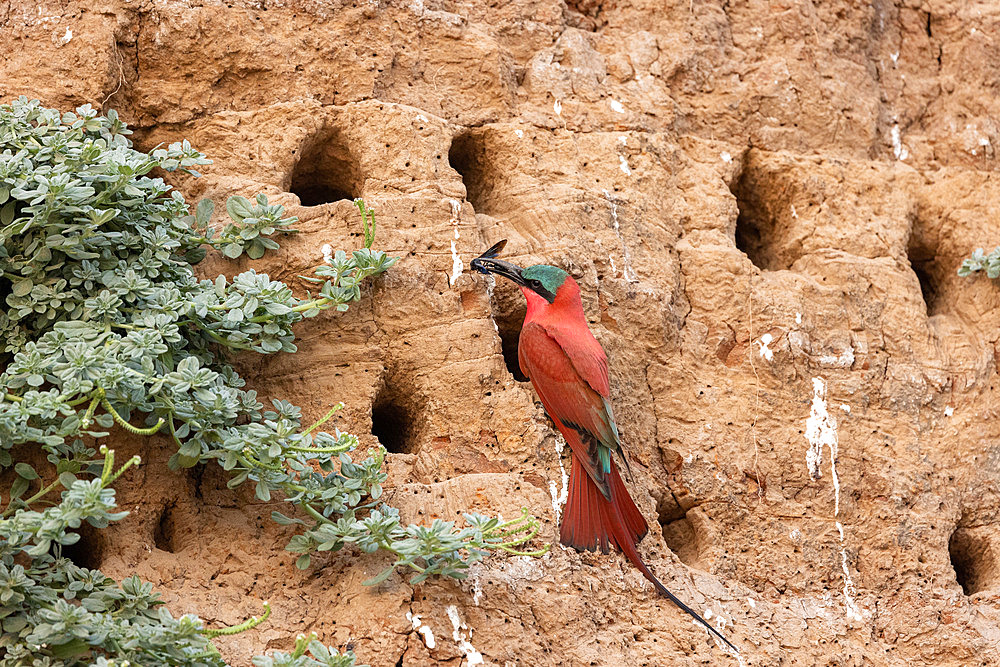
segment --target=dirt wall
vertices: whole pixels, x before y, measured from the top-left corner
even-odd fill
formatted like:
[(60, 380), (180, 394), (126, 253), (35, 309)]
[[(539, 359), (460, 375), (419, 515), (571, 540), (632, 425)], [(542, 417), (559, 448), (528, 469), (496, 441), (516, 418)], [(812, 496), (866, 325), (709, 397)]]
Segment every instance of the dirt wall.
[[(201, 179), (176, 180), (188, 199), (263, 192), (301, 218), (299, 233), (254, 266), (305, 290), (298, 276), (323, 259), (323, 245), (348, 249), (359, 244), (358, 216), (349, 199), (361, 195), (377, 209), (379, 247), (404, 258), (345, 315), (327, 313), (299, 325), (299, 354), (241, 359), (242, 370), (261, 394), (293, 401), (315, 418), (340, 399), (348, 404), (337, 425), (390, 448), (387, 498), (415, 522), (473, 510), (512, 516), (525, 505), (543, 519), (551, 542), (569, 460), (530, 386), (516, 370), (516, 338), (524, 308), (514, 288), (469, 273), (468, 260), (502, 237), (513, 262), (562, 265), (578, 279), (591, 326), (611, 358), (612, 400), (631, 459), (633, 495), (653, 529), (640, 551), (662, 581), (737, 643), (747, 665), (1000, 665), (1000, 436), (997, 343), (1000, 338), (1000, 289), (985, 278), (959, 279), (955, 269), (972, 249), (1000, 244), (1000, 184), (994, 147), (1000, 139), (1000, 7), (988, 2), (773, 2), (538, 0), (481, 3), (428, 0), (336, 2), (11, 1), (0, 9), (0, 101), (23, 94), (67, 110), (84, 103), (121, 112), (142, 148), (186, 138), (216, 161)], [(171, 443), (155, 438), (120, 445), (142, 451), (149, 463), (118, 484), (128, 519), (91, 537), (94, 565), (119, 578), (134, 571), (155, 584), (175, 613), (193, 611), (213, 623), (238, 623), (271, 601), (273, 620), (252, 632), (218, 641), (228, 659), (240, 665), (261, 649), (289, 649), (299, 633), (313, 631), (372, 665), (534, 665), (736, 665), (701, 628), (659, 596), (620, 555), (581, 554), (555, 545), (544, 559), (490, 558), (465, 583), (437, 580), (413, 587), (398, 576), (373, 589), (360, 584), (385, 566), (385, 558), (348, 551), (318, 558), (302, 573), (284, 548), (290, 533), (268, 519), (279, 505), (228, 490), (217, 466), (174, 474), (166, 469)], [(252, 264), (209, 258), (199, 271), (237, 273)]]

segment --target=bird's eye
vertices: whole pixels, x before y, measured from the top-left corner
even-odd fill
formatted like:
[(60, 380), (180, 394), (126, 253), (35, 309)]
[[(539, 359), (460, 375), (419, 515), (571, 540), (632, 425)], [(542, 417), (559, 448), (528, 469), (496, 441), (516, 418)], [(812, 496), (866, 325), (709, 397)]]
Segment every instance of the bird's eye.
[(543, 286), (542, 285), (541, 281), (537, 279), (534, 279), (530, 281), (532, 287), (535, 288), (540, 288)]

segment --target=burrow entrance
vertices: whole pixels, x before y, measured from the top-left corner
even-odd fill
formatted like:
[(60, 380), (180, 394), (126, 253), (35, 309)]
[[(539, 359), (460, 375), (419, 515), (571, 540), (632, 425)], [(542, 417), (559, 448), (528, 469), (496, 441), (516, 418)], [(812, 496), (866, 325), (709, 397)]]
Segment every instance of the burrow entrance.
[(342, 132), (337, 127), (326, 127), (317, 134), (308, 138), (299, 149), (300, 156), (291, 174), (288, 190), (298, 196), (303, 206), (315, 206), (343, 200), (353, 200), (362, 195), (364, 178), (355, 156), (352, 153)]

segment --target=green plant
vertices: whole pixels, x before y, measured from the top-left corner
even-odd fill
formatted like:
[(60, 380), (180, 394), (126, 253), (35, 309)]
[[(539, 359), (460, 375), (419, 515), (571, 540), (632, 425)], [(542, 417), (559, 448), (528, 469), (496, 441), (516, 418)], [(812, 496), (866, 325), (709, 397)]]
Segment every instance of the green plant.
[(1000, 277), (1000, 247), (998, 247), (988, 254), (984, 254), (983, 249), (978, 247), (969, 258), (964, 259), (958, 271), (959, 276), (965, 277), (979, 271), (985, 271), (988, 277), (994, 279)]
[[(225, 665), (211, 641), (213, 637), (245, 631), (265, 621), (271, 610), (265, 602), (265, 613), (233, 628), (206, 629), (201, 620), (191, 614), (174, 619), (150, 585), (133, 576), (118, 584), (98, 571), (79, 567), (61, 553), (64, 547), (77, 543), (80, 535), (72, 530), (84, 521), (99, 528), (128, 514), (115, 511), (113, 483), (126, 469), (140, 462), (136, 456), (114, 471), (114, 452), (103, 448), (103, 459), (92, 462), (100, 466), (101, 474), (93, 480), (76, 480), (63, 492), (61, 502), (40, 512), (21, 508), (0, 521), (0, 648), (5, 650), (4, 664), (92, 664), (177, 665)], [(313, 659), (298, 651), (290, 656), (258, 657), (259, 664), (342, 667), (353, 667), (354, 658), (323, 646), (314, 640), (308, 643)]]
[[(386, 550), (398, 556), (394, 565), (416, 570), (416, 580), (437, 573), (461, 578), (469, 564), (491, 549), (512, 552), (537, 534), (540, 524), (527, 514), (512, 523), (467, 514), (468, 527), (456, 532), (451, 522), (435, 522), (431, 527), (401, 526), (396, 510), (380, 504), (384, 449), (378, 448), (356, 463), (350, 455), (359, 442), (349, 433), (317, 431), (341, 405), (307, 428), (302, 428), (300, 408), (278, 399), (267, 410), (228, 362), (229, 355), (249, 350), (263, 354), (296, 351), (292, 324), (328, 309), (342, 311), (361, 297), (363, 281), (386, 271), (397, 260), (371, 248), (375, 232), (374, 213), (358, 199), (366, 245), (349, 255), (340, 250), (315, 271), (318, 291), (299, 299), (286, 284), (250, 270), (229, 279), (199, 280), (191, 269), (212, 246), (228, 257), (259, 257), (278, 246), (271, 236), (291, 232), (294, 220), (260, 194), (254, 201), (232, 196), (225, 207), (230, 221), (218, 232), (209, 224), (215, 207), (203, 200), (192, 215), (181, 195), (151, 173), (155, 169), (190, 172), (209, 161), (185, 142), (143, 153), (131, 148), (129, 131), (112, 110), (103, 118), (87, 105), (65, 115), (22, 97), (10, 105), (0, 105), (0, 290), (5, 308), (0, 310), (0, 466), (16, 470), (5, 515), (20, 516), (61, 488), (71, 493), (79, 484), (106, 473), (94, 447), (116, 426), (138, 436), (164, 432), (178, 447), (169, 465), (187, 467), (213, 460), (231, 473), (230, 487), (253, 482), (257, 497), (266, 502), (276, 491), (309, 519), (273, 515), (279, 522), (305, 526), (288, 547), (301, 555), (297, 565), (307, 568), (311, 553), (355, 544), (364, 551)], [(54, 467), (54, 479), (25, 501), (21, 499), (40, 474), (25, 462), (12, 459), (12, 446), (38, 442)], [(392, 568), (371, 581), (385, 580)]]

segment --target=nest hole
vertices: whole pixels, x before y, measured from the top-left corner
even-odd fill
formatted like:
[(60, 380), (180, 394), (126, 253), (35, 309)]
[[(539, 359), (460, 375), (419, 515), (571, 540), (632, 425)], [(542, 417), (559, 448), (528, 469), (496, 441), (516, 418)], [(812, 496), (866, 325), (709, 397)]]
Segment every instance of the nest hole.
[(765, 175), (764, 170), (755, 168), (749, 155), (732, 191), (737, 200), (738, 214), (734, 240), (736, 247), (744, 253), (756, 267), (762, 270), (778, 270), (790, 268), (780, 255), (776, 247), (776, 230), (777, 222), (768, 205), (770, 197), (767, 192), (771, 186)]
[(935, 315), (943, 310), (942, 292), (939, 278), (939, 268), (935, 250), (921, 238), (921, 234), (911, 234), (907, 253), (910, 266), (917, 278), (926, 313), (929, 317)]
[(499, 179), (497, 169), (490, 159), (486, 144), (486, 138), (482, 132), (462, 132), (454, 137), (448, 154), (449, 164), (461, 177), (466, 189), (466, 199), (473, 207), (477, 213), (495, 215), (500, 212), (498, 187)]
[(605, 0), (567, 0), (564, 15), (569, 26), (593, 32), (605, 26), (607, 22), (603, 15)]
[(154, 530), (154, 546), (158, 549), (170, 553), (176, 553), (177, 549), (176, 536), (176, 523), (174, 515), (174, 506), (168, 505), (162, 511), (158, 522)]
[(413, 392), (405, 389), (389, 378), (384, 384), (373, 403), (371, 415), (372, 424), (371, 433), (389, 453), (416, 454), (419, 450), (419, 441), (417, 435), (417, 422), (419, 410), (413, 400)]
[(657, 510), (659, 522), (664, 539), (668, 547), (685, 564), (691, 566), (700, 566), (702, 552), (701, 545), (701, 540), (697, 530), (684, 509), (671, 496), (659, 502)]
[(75, 531), (81, 537), (76, 543), (54, 548), (61, 548), (61, 555), (74, 563), (78, 567), (94, 570), (99, 569), (104, 559), (104, 545), (98, 529), (85, 522)]
[(730, 190), (736, 200), (738, 211), (733, 240), (736, 247), (748, 257), (755, 267), (763, 271), (791, 270), (802, 253), (802, 244), (798, 237), (800, 226), (799, 215), (809, 215), (814, 202), (808, 198), (803, 201), (801, 180), (770, 162), (757, 151), (751, 150), (744, 154), (738, 177), (730, 185)]
[(518, 348), (520, 335), (526, 313), (526, 304), (522, 295), (518, 289), (512, 286), (499, 284), (499, 278), (491, 299), (492, 316), (496, 325), (501, 344), (501, 349), (505, 365), (508, 371), (516, 382), (528, 382), (529, 378), (521, 371), (518, 356)]
[(955, 572), (957, 581), (966, 595), (972, 595), (1000, 584), (1000, 563), (988, 536), (973, 530), (958, 528), (949, 539), (949, 551), (951, 562)]
[(300, 155), (291, 175), (288, 190), (297, 196), (303, 206), (316, 206), (343, 200), (351, 201), (361, 196), (364, 177), (342, 133), (336, 128), (325, 128), (322, 132), (308, 139), (299, 151)]

